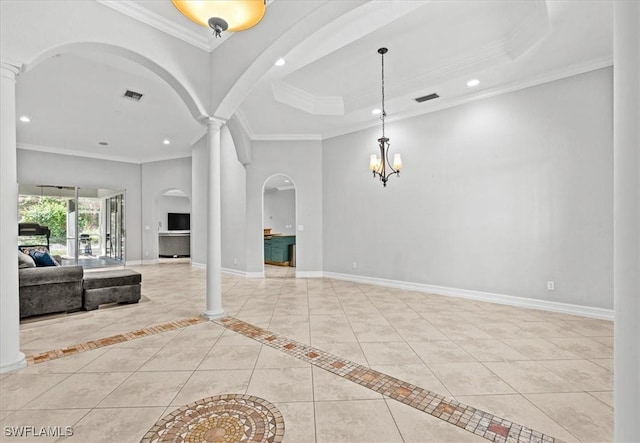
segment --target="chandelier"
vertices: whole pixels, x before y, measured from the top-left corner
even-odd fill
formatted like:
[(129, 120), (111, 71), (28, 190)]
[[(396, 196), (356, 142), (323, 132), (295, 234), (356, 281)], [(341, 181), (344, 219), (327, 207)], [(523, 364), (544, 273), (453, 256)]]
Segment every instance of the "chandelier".
[(171, 0), (174, 5), (181, 13), (194, 22), (200, 25), (213, 29), (215, 37), (220, 37), (223, 31), (240, 31), (248, 29), (252, 27), (261, 21), (265, 13), (267, 0)]
[(390, 176), (394, 174), (398, 176), (402, 166), (401, 157), (399, 153), (394, 154), (392, 165), (389, 161), (389, 139), (385, 135), (385, 116), (386, 118), (385, 103), (384, 74), (384, 55), (388, 52), (388, 48), (379, 48), (377, 52), (381, 55), (382, 74), (381, 77), (382, 102), (380, 118), (382, 122), (382, 137), (378, 139), (380, 151), (380, 158), (375, 154), (371, 154), (369, 168), (373, 173), (374, 178), (378, 177), (385, 187)]

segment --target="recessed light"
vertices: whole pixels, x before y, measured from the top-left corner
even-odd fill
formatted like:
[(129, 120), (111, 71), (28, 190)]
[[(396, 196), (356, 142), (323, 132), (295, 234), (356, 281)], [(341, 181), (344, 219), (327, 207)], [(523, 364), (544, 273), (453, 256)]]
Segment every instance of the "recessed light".
[(31, 121), (29, 117), (25, 115), (24, 115), (20, 117), (19, 120), (24, 123), (29, 123)]
[(467, 82), (467, 84), (468, 87), (474, 87), (478, 85), (479, 85), (480, 81), (477, 79), (473, 79)]
[(374, 109), (370, 112), (374, 115), (378, 115), (382, 113), (381, 109), (375, 108), (377, 109)]
[(171, 143), (170, 140), (166, 139), (164, 141), (163, 139), (163, 144), (165, 145), (169, 145)]
[(283, 181), (286, 183), (290, 183), (290, 180), (286, 179)]
[(105, 141), (101, 141), (97, 143), (101, 146), (108, 146), (109, 144), (109, 143)]
[(281, 66), (285, 65), (286, 61), (282, 58), (279, 58), (275, 63), (276, 66)]

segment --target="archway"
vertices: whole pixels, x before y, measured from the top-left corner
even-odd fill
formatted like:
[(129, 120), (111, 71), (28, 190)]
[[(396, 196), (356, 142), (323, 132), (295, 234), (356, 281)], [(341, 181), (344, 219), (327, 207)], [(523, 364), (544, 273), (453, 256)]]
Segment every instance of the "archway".
[(51, 48), (39, 54), (30, 62), (23, 65), (22, 72), (28, 72), (36, 67), (45, 60), (58, 55), (68, 53), (81, 55), (87, 53), (94, 54), (98, 53), (114, 55), (124, 58), (150, 70), (161, 78), (178, 94), (189, 110), (194, 119), (201, 122), (208, 118), (207, 112), (196, 95), (191, 89), (186, 81), (179, 79), (166, 69), (154, 61), (132, 50), (123, 47), (110, 44), (94, 42), (75, 42)]
[(296, 223), (297, 219), (296, 186), (292, 179), (284, 174), (275, 174), (268, 178), (263, 185), (262, 214), (264, 235), (263, 266), (265, 278), (295, 278), (295, 271), (297, 263), (296, 250)]

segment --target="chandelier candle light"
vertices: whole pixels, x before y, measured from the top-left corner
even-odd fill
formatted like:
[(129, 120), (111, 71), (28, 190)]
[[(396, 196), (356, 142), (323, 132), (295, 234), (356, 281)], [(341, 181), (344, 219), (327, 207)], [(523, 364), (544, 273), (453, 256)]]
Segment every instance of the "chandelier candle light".
[(248, 29), (254, 26), (261, 21), (265, 13), (266, 7), (266, 0), (172, 0), (175, 7), (184, 15), (191, 20), (200, 25), (212, 28), (216, 37), (220, 37), (223, 31), (240, 31)]
[(378, 139), (380, 151), (380, 158), (375, 154), (371, 154), (369, 168), (372, 172), (374, 178), (378, 177), (385, 187), (390, 176), (394, 174), (398, 176), (402, 166), (401, 157), (399, 153), (394, 154), (393, 159), (393, 165), (389, 161), (389, 139), (385, 135), (385, 119), (386, 115), (385, 106), (384, 71), (384, 55), (388, 52), (388, 48), (380, 48), (377, 52), (381, 55), (382, 65), (382, 89), (382, 101), (381, 114), (380, 118), (382, 122), (382, 137)]

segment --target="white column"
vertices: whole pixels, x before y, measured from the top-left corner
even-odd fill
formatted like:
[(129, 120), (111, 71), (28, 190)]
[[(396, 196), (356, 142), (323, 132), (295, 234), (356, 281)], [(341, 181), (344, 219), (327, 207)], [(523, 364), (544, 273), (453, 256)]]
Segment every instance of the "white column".
[(206, 309), (201, 315), (210, 320), (225, 316), (222, 306), (221, 236), (221, 129), (225, 121), (210, 117), (207, 122), (208, 177), (207, 182), (208, 191), (207, 224), (207, 253), (206, 282)]
[(26, 366), (25, 356), (20, 350), (19, 312), (17, 250), (18, 245), (17, 180), (16, 115), (15, 88), (16, 76), (19, 72), (20, 68), (4, 60), (0, 60), (0, 202), (0, 339), (0, 373), (18, 369)]
[(640, 3), (636, 1), (615, 1), (614, 8), (614, 299), (615, 317), (614, 360), (614, 415), (614, 442), (635, 442), (640, 438), (640, 204), (640, 42)]

